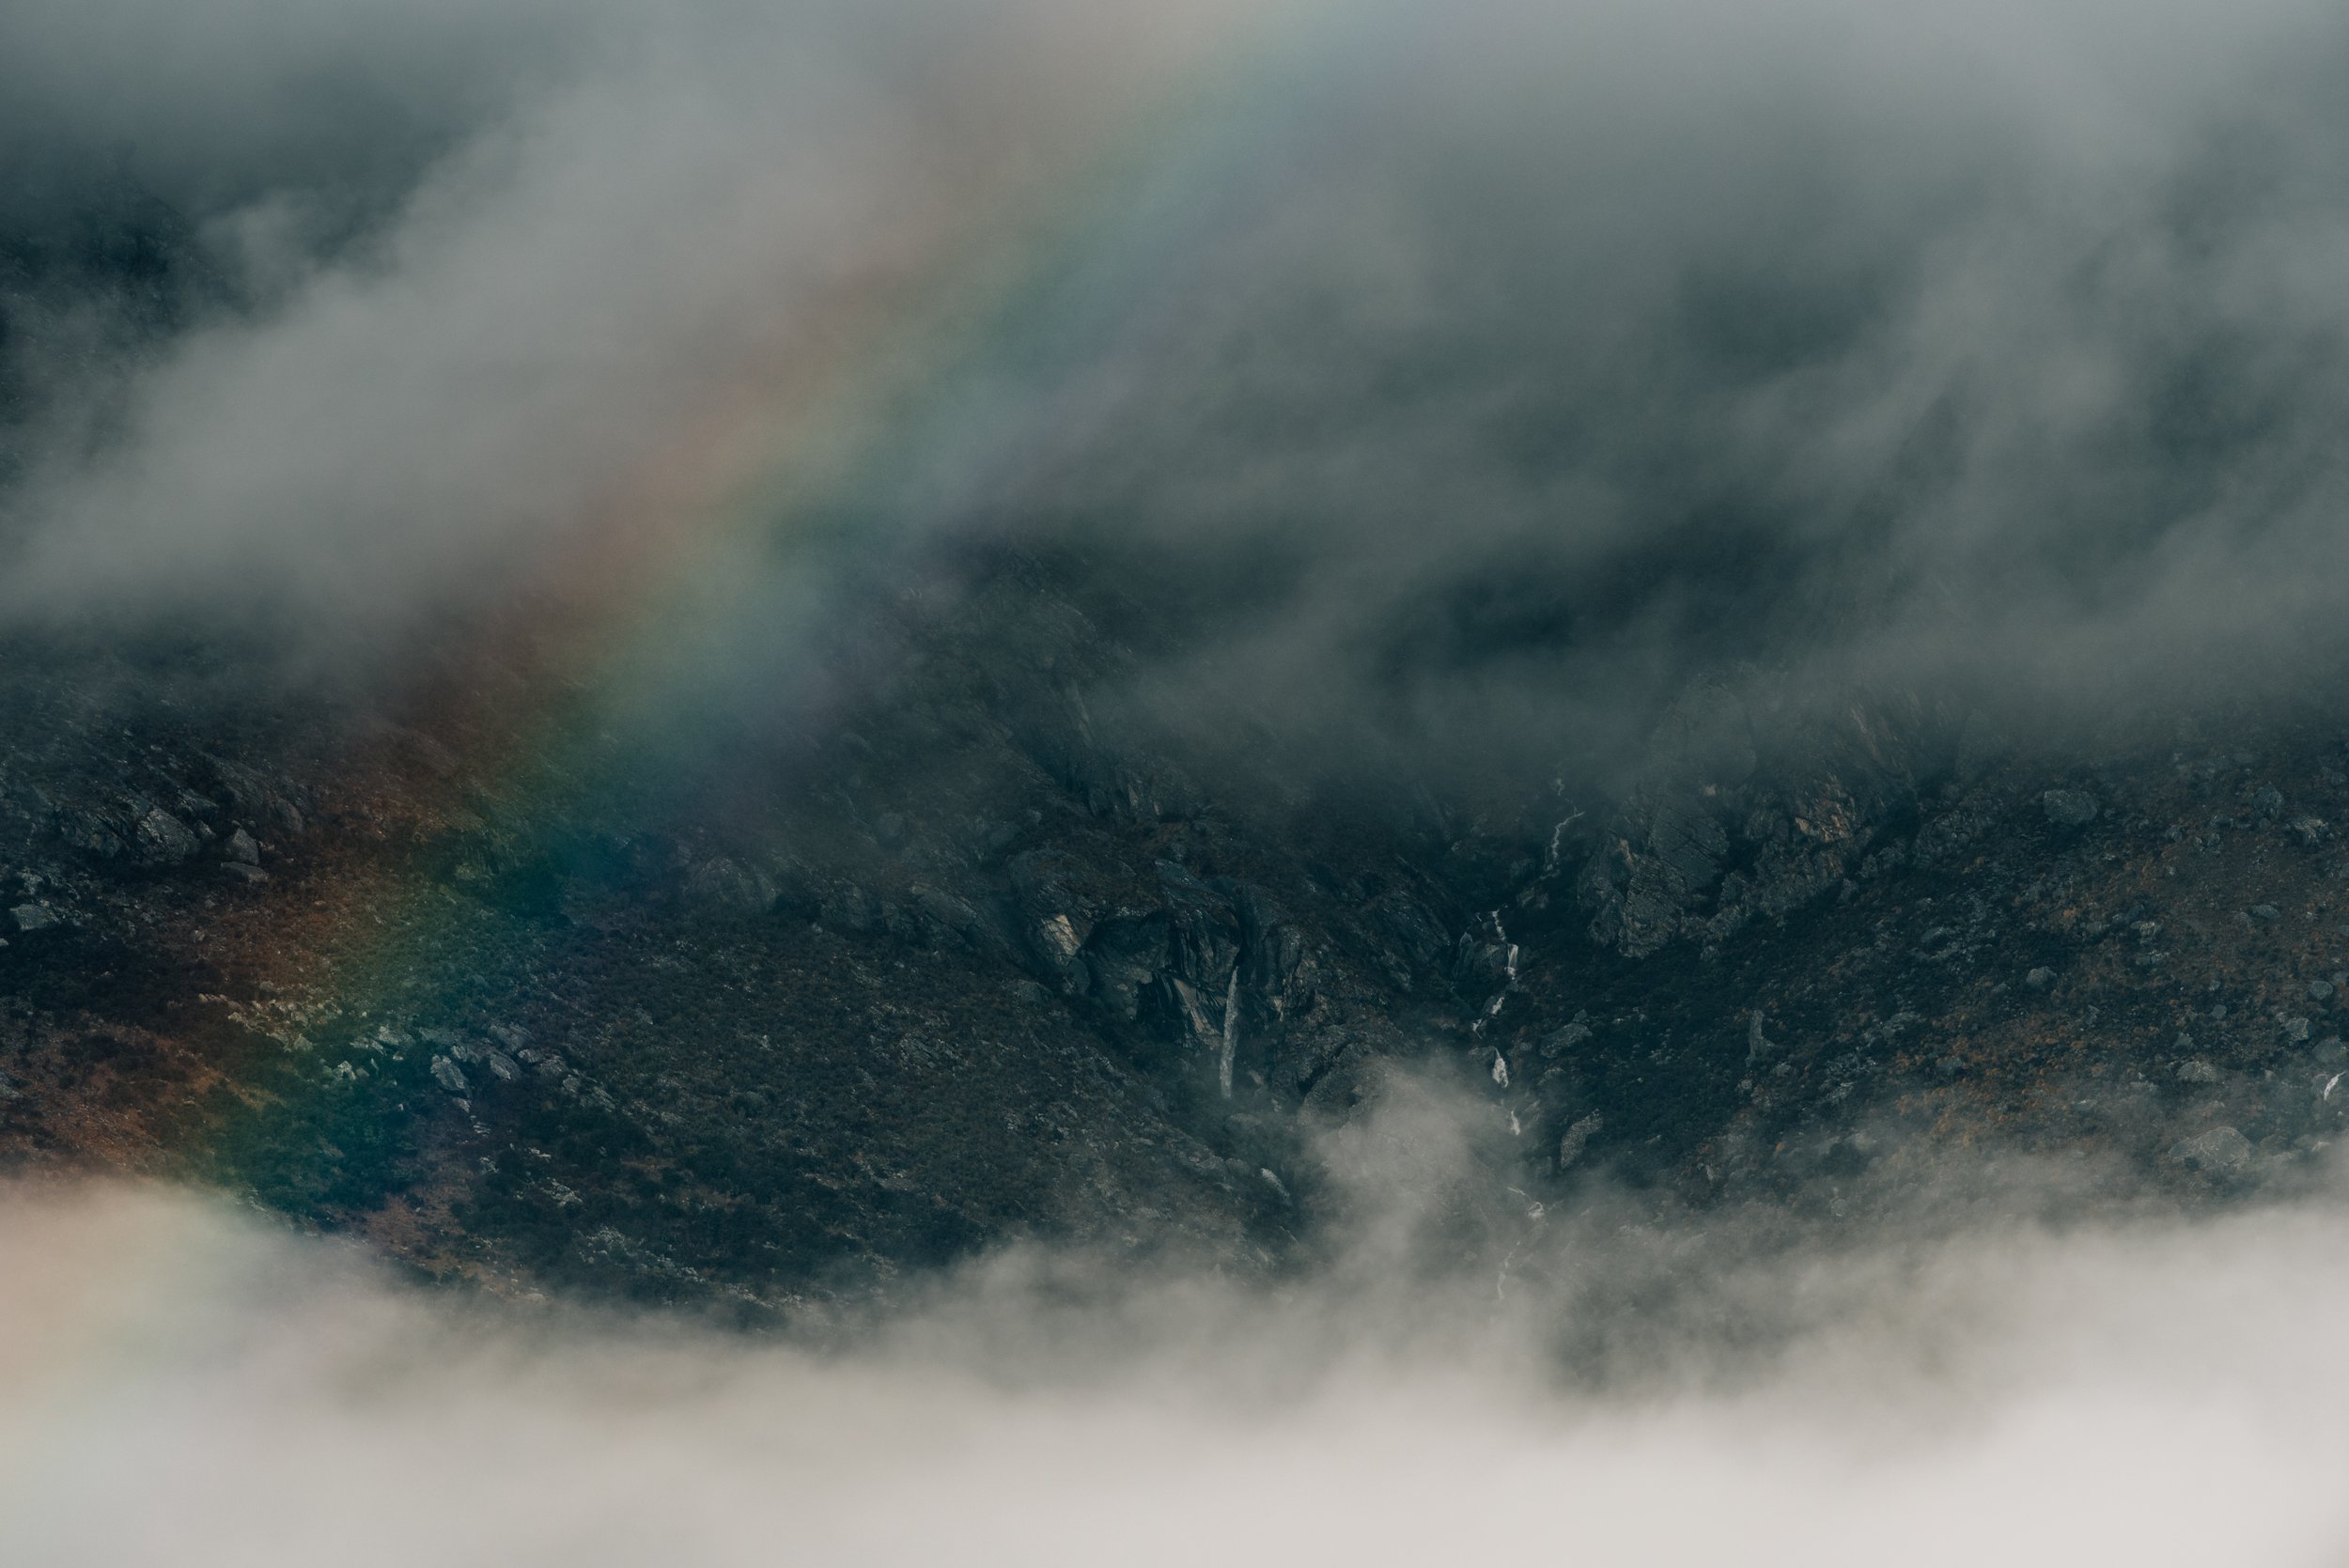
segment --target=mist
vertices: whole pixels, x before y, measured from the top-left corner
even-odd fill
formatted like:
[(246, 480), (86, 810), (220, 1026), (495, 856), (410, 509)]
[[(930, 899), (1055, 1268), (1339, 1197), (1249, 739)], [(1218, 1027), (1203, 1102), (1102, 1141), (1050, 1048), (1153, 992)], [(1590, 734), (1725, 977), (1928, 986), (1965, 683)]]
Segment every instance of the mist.
[[(1885, 710), (2051, 749), (2134, 715), (2272, 714), (2349, 674), (2349, 22), (2338, 6), (1523, 0), (890, 0), (17, 2), (0, 29), (0, 667), (9, 677), (8, 1040), (23, 1173), (0, 1190), (0, 1559), (29, 1563), (814, 1563), (2341, 1561), (2349, 1208), (2327, 1149), (2341, 1079), (2337, 751), (2227, 737), (2154, 767), (1951, 784), (1944, 746), (1815, 742), (1801, 715)], [(544, 637), (471, 691), (591, 695), (312, 730), (296, 683), (363, 711)], [(1581, 786), (1637, 777), (1668, 713), (1664, 802), (1626, 827)], [(151, 645), (111, 687), (165, 714), (113, 724), (72, 660)], [(545, 1296), (571, 1279), (714, 1304), (703, 1317)], [(1817, 790), (1745, 789), (1776, 722)], [(622, 1192), (645, 1242), (582, 1217), (583, 1171)], [(210, 1191), (72, 1175), (96, 1159), (217, 1179)], [(1421, 799), (1467, 779), (1506, 804), (1484, 829)], [(203, 684), (287, 722), (232, 722), (172, 699)]]
[(397, 669), (446, 629), (579, 583), (724, 584), (737, 666), (807, 659), (854, 565), (990, 540), (1066, 555), (1154, 634), (1128, 694), (1177, 727), (1216, 728), (1237, 710), (1335, 757), (1464, 755), (1534, 766), (1628, 744), (1697, 671), (1791, 692), (1921, 691), (2058, 725), (2121, 702), (2233, 703), (2323, 680), (2341, 658), (2343, 158), (2342, 23), (2325, 8), (1904, 7), (1310, 6), (758, 8), (311, 8), (287, 1), (206, 20), (115, 4), (11, 13), (12, 123), (53, 174), (105, 163), (182, 208), (216, 299), (133, 353), (18, 353), (50, 419), (0, 505), (0, 611), (17, 627), (171, 621), (267, 629), (298, 657)]
[(1017, 1245), (912, 1291), (894, 1311), (757, 1340), (669, 1320), (404, 1288), (349, 1248), (300, 1237), (213, 1201), (138, 1186), (17, 1187), (0, 1208), (0, 1363), (12, 1395), (0, 1405), (0, 1542), (12, 1560), (47, 1563), (508, 1562), (1130, 1563), (1474, 1560), (1500, 1554), (1670, 1565), (1736, 1557), (1782, 1563), (2337, 1561), (2349, 1528), (2338, 1487), (2344, 1375), (2329, 1350), (2349, 1235), (2331, 1196), (2188, 1220), (2145, 1208), (2057, 1217), (2067, 1181), (2022, 1164), (2001, 1188), (1965, 1175), (1812, 1226), (1757, 1214), (1646, 1215), (1602, 1187), (1463, 1250), (1458, 1209), (1506, 1198), (1478, 1179), (1476, 1110), (1421, 1089), (1339, 1135), (1328, 1159), (1346, 1208), (1320, 1264), (1273, 1281)]

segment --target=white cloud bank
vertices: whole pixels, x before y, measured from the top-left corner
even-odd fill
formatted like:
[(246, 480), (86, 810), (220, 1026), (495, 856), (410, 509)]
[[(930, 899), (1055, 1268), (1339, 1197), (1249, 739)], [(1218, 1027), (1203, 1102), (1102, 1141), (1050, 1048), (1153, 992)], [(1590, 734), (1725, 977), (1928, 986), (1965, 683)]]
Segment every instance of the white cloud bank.
[[(0, 1559), (39, 1565), (515, 1564), (1246, 1564), (1490, 1562), (1861, 1565), (2337, 1563), (2349, 1549), (2349, 1363), (2338, 1347), (2339, 1304), (2349, 1288), (2349, 1216), (2328, 1207), (2055, 1232), (2017, 1225), (1785, 1258), (1709, 1280), (1711, 1327), (1680, 1325), (1668, 1371), (1561, 1373), (1536, 1352), (1578, 1293), (1430, 1292), (1413, 1323), (1323, 1283), (1256, 1294), (1200, 1279), (1164, 1280), (1090, 1309), (1052, 1308), (1019, 1263), (1000, 1261), (920, 1315), (850, 1349), (825, 1352), (655, 1324), (499, 1317), (385, 1285), (334, 1248), (286, 1239), (182, 1196), (95, 1189), (11, 1193), (0, 1219)], [(1562, 1275), (1631, 1267), (1692, 1240), (1587, 1227), (1563, 1253)], [(1734, 1348), (1738, 1298), (1800, 1327), (1766, 1352)]]

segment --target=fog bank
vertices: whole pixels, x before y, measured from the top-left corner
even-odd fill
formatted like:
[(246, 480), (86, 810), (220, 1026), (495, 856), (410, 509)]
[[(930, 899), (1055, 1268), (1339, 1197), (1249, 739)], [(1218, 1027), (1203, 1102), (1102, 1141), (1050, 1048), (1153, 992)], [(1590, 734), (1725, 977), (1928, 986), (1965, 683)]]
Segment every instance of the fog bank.
[[(389, 1284), (346, 1249), (290, 1238), (209, 1203), (151, 1188), (15, 1189), (0, 1213), (0, 1552), (22, 1563), (929, 1563), (1431, 1562), (1508, 1556), (1626, 1563), (2334, 1562), (2349, 1541), (2349, 1510), (2334, 1483), (2349, 1452), (2340, 1417), (2349, 1376), (2327, 1348), (2349, 1272), (2349, 1219), (2335, 1205), (2052, 1229), (2024, 1219), (1762, 1250), (1725, 1268), (1710, 1254), (1738, 1219), (1620, 1227), (1604, 1212), (1552, 1217), (1549, 1283), (1476, 1270), (1362, 1292), (1336, 1270), (1265, 1291), (1182, 1273), (1108, 1277), (1085, 1260), (1015, 1252), (968, 1270), (914, 1312), (824, 1348), (538, 1308), (499, 1312)], [(1557, 1343), (1612, 1336), (1670, 1356), (1557, 1358)]]
[[(2339, 663), (2349, 570), (2337, 432), (2349, 402), (2339, 271), (2349, 245), (2341, 18), (2296, 0), (2228, 8), (1673, 5), (1173, 7), (679, 7), (641, 14), (253, 5), (203, 28), (166, 77), (150, 81), (182, 23), (117, 0), (14, 17), (23, 60), (71, 60), (86, 90), (22, 95), (13, 109), (54, 175), (113, 145), (133, 178), (185, 203), (197, 248), (241, 300), (148, 351), (100, 434), (45, 444), (0, 507), (0, 613), (21, 627), (85, 616), (210, 617), (399, 664), (428, 630), (583, 575), (645, 586), (718, 582), (759, 634), (856, 611), (827, 586), (839, 561), (983, 539), (1064, 551), (1167, 629), (1136, 688), (1179, 724), (1247, 713), (1341, 759), (1373, 745), (1539, 764), (1634, 737), (1694, 670), (1739, 667), (1794, 691), (1893, 687), (2070, 720), (2126, 701), (2261, 702)], [(316, 136), (319, 86), (356, 73), (383, 109)], [(75, 407), (80, 362), (39, 368), (47, 405)], [(749, 638), (738, 664), (803, 656)]]

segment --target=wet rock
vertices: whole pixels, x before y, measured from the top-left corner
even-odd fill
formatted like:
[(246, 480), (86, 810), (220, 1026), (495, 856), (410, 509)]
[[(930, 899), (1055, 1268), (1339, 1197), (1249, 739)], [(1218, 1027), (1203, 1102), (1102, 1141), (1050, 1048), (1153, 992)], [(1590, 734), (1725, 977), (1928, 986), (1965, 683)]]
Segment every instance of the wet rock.
[(1174, 977), (1169, 982), (1174, 1000), (1175, 1010), (1183, 1026), (1198, 1044), (1207, 1047), (1220, 1047), (1223, 1033), (1222, 1026), (1209, 1016), (1208, 1007), (1197, 988), (1180, 977)]
[(1513, 985), (1517, 980), (1519, 947), (1509, 940), (1498, 919), (1489, 915), (1481, 918), (1477, 927), (1460, 935), (1455, 949), (1452, 976), (1455, 983), (1479, 993)]
[(1168, 899), (1168, 972), (1203, 997), (1221, 1002), (1242, 960), (1246, 935), (1240, 919), (1222, 894), (1177, 864), (1160, 860), (1156, 868)]
[(2044, 792), (2042, 798), (2043, 810), (2048, 821), (2058, 827), (2076, 828), (2086, 826), (2099, 815), (2100, 806), (2092, 796), (2083, 790), (2058, 788)]

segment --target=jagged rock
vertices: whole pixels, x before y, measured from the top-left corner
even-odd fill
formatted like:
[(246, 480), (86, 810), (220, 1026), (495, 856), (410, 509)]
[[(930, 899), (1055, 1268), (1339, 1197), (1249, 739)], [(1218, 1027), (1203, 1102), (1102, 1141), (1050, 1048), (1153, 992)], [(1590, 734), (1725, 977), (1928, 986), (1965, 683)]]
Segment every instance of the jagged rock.
[(1419, 974), (1436, 969), (1448, 952), (1442, 926), (1422, 903), (1401, 893), (1391, 893), (1378, 897), (1366, 910), (1368, 927), (1380, 941), (1381, 953), (1389, 978), (1402, 990), (1411, 990)]
[(1555, 1058), (1568, 1053), (1576, 1047), (1590, 1039), (1594, 1032), (1586, 1015), (1579, 1014), (1573, 1020), (1543, 1037), (1539, 1048), (1546, 1058)]
[(429, 1070), (432, 1077), (448, 1093), (459, 1095), (466, 1094), (468, 1083), (462, 1071), (448, 1056), (436, 1054), (431, 1060)]
[(225, 794), (240, 815), (254, 822), (272, 822), (285, 831), (298, 836), (307, 830), (306, 813), (311, 809), (307, 791), (291, 780), (270, 777), (258, 769), (216, 754), (208, 754), (202, 759), (211, 775), (210, 786)]
[(1170, 924), (1162, 910), (1136, 913), (1121, 913), (1099, 922), (1081, 952), (1095, 992), (1114, 1015), (1129, 1022), (1138, 1019), (1143, 992), (1168, 968)]
[(29, 934), (52, 928), (60, 924), (58, 917), (47, 907), (37, 903), (27, 903), (11, 908), (10, 914), (20, 933)]
[(1515, 983), (1519, 954), (1518, 944), (1508, 940), (1498, 920), (1489, 915), (1481, 918), (1480, 928), (1462, 933), (1455, 945), (1452, 974), (1453, 981), (1479, 995)]
[(1056, 913), (1037, 920), (1033, 930), (1035, 947), (1049, 967), (1061, 973), (1071, 990), (1082, 990), (1086, 972), (1081, 956), (1091, 927), (1081, 932), (1067, 913)]
[(1159, 870), (1171, 896), (1168, 908), (1170, 970), (1205, 995), (1221, 998), (1227, 988), (1242, 958), (1244, 930), (1241, 921), (1216, 892), (1179, 869), (1162, 864)]
[(923, 939), (933, 946), (957, 940), (974, 949), (1001, 945), (1001, 939), (988, 918), (971, 902), (925, 884), (915, 884), (910, 891), (916, 925)]
[(1743, 706), (1716, 688), (1696, 693), (1693, 709), (1669, 717), (1659, 728), (1641, 775), (1608, 823), (1576, 883), (1592, 939), (1631, 957), (1646, 957), (1684, 935), (1722, 942), (1757, 919), (1781, 918), (1843, 886), (1870, 836), (1896, 808), (1915, 799), (1911, 758), (1920, 753), (1914, 723), (1885, 712), (1854, 709), (1813, 715), (1781, 736), (1768, 763), (1756, 756)]
[(1597, 1112), (1582, 1115), (1568, 1126), (1561, 1139), (1556, 1157), (1557, 1169), (1562, 1172), (1575, 1164), (1583, 1155), (1591, 1141), (1603, 1128), (1603, 1119)]
[(201, 841), (197, 834), (176, 817), (159, 807), (148, 810), (139, 820), (134, 832), (140, 859), (151, 864), (178, 864), (189, 859), (200, 848)]
[(240, 827), (230, 836), (225, 847), (225, 857), (229, 862), (253, 867), (260, 865), (259, 846), (247, 829)]
[(1188, 980), (1174, 976), (1169, 983), (1174, 995), (1179, 1018), (1195, 1042), (1205, 1048), (1220, 1048), (1223, 1032), (1221, 1025), (1210, 1017), (1206, 1006), (1196, 988)]

